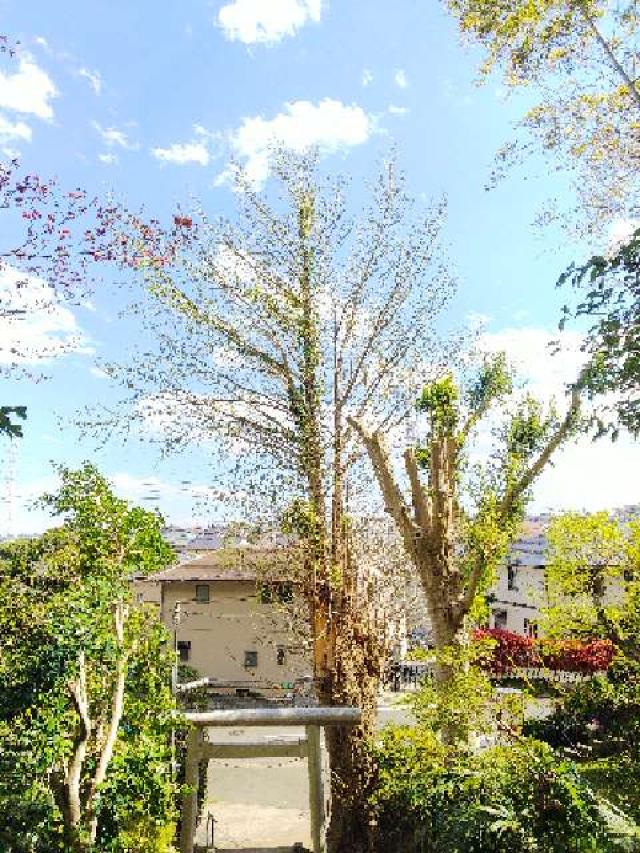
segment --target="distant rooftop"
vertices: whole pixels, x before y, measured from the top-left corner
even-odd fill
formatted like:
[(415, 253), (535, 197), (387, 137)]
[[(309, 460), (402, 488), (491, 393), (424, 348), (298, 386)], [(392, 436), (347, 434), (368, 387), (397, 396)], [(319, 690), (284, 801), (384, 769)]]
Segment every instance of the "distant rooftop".
[(270, 580), (291, 580), (293, 570), (299, 568), (301, 553), (299, 548), (290, 546), (266, 548), (262, 547), (223, 548), (190, 561), (164, 570), (149, 576), (147, 580), (158, 583), (236, 581), (248, 581), (255, 582), (259, 577)]
[[(527, 517), (524, 523), (524, 534), (514, 542), (510, 550), (508, 560), (512, 565), (531, 566), (546, 566), (548, 559), (548, 543), (546, 532), (555, 515), (550, 513)], [(640, 505), (630, 505), (614, 509), (610, 515), (624, 523), (640, 516)]]

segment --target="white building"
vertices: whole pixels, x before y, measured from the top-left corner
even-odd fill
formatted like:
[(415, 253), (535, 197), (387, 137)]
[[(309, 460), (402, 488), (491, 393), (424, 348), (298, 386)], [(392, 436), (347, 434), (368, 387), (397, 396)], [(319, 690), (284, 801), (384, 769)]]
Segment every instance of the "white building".
[(547, 541), (544, 532), (544, 523), (536, 520), (528, 523), (526, 532), (512, 547), (506, 562), (499, 570), (497, 584), (490, 590), (488, 598), (490, 609), (490, 627), (503, 629), (526, 636), (538, 637), (540, 608), (545, 605), (545, 571), (547, 560)]

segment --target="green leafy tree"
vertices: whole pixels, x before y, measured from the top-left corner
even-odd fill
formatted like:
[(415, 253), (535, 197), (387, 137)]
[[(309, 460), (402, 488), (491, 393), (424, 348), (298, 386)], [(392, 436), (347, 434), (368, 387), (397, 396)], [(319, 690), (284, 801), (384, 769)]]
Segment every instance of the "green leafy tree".
[(0, 435), (5, 435), (11, 438), (18, 437), (22, 437), (23, 431), (21, 424), (15, 422), (13, 418), (14, 416), (24, 421), (26, 418), (26, 406), (0, 406)]
[(551, 853), (585, 853), (620, 849), (599, 810), (597, 799), (571, 762), (558, 758), (547, 744), (523, 738), (517, 744), (495, 746), (479, 751), (455, 751), (443, 745), (430, 728), (387, 727), (377, 747), (376, 758), (379, 768), (379, 785), (373, 796), (378, 815), (381, 853), (449, 853), (454, 850), (469, 853)]
[[(557, 449), (575, 433), (580, 421), (580, 378), (573, 388), (566, 413), (560, 417), (552, 407), (548, 412), (533, 398), (527, 397), (504, 422), (494, 454), (482, 463), (469, 466), (468, 455), (476, 428), (493, 408), (506, 405), (512, 393), (512, 383), (504, 354), (487, 359), (476, 383), (464, 394), (450, 374), (426, 387), (417, 402), (418, 411), (425, 416), (424, 438), (417, 447), (406, 447), (403, 458), (411, 498), (406, 497), (395, 475), (394, 461), (379, 430), (371, 430), (355, 418), (351, 421), (364, 442), (388, 511), (396, 525), (406, 551), (415, 566), (424, 591), (436, 648), (441, 655), (451, 645), (463, 641), (467, 622), (479, 605), (479, 596), (493, 581), (495, 570), (520, 529), (531, 487)], [(440, 682), (451, 682), (454, 670), (443, 661), (437, 670)]]
[(598, 423), (601, 432), (608, 431), (616, 438), (620, 424), (636, 436), (640, 433), (640, 230), (636, 230), (630, 238), (608, 255), (595, 255), (582, 265), (573, 265), (561, 276), (559, 284), (568, 284), (581, 291), (579, 303), (574, 308), (565, 307), (565, 316), (560, 324), (563, 328), (570, 317), (576, 319), (585, 318), (592, 322), (583, 347), (590, 354), (590, 365), (585, 376), (585, 384), (592, 394), (612, 391), (615, 396), (608, 415), (601, 407)]
[(0, 763), (0, 836), (11, 851), (63, 850), (78, 853), (95, 849), (156, 851), (169, 850), (167, 836), (173, 832), (175, 787), (170, 780), (172, 714), (175, 707), (169, 686), (172, 658), (166, 636), (153, 611), (133, 605), (130, 584), (132, 573), (157, 571), (173, 560), (173, 552), (162, 538), (159, 517), (115, 497), (107, 481), (88, 463), (79, 471), (61, 470), (61, 490), (42, 500), (63, 523), (36, 539), (4, 544), (0, 551)]
[(623, 521), (604, 512), (589, 515), (568, 513), (553, 520), (548, 533), (549, 545), (549, 560), (546, 572), (547, 605), (544, 610), (546, 631), (555, 636), (604, 637), (610, 639), (618, 648), (620, 652), (638, 660), (639, 651), (638, 634), (640, 627), (640, 520)]
[[(520, 125), (537, 139), (544, 153), (553, 155), (573, 177), (585, 218), (596, 226), (616, 214), (624, 216), (638, 205), (637, 167), (638, 137), (640, 129), (640, 90), (637, 77), (638, 39), (638, 14), (634, 0), (516, 0), (512, 2), (493, 2), (489, 0), (447, 0), (447, 5), (458, 20), (462, 33), (480, 43), (487, 51), (482, 70), (486, 76), (496, 65), (504, 68), (508, 85), (534, 86), (541, 96), (540, 102), (528, 111)], [(529, 145), (507, 145), (498, 156), (498, 173)]]
[(550, 636), (573, 637), (605, 637), (615, 645), (616, 655), (606, 672), (568, 690), (552, 715), (547, 719), (527, 721), (526, 731), (556, 747), (569, 748), (582, 758), (581, 771), (595, 789), (637, 823), (640, 819), (640, 802), (637, 795), (640, 771), (640, 521), (624, 520), (602, 512), (590, 515), (570, 513), (554, 519), (549, 531), (549, 560), (546, 571), (547, 605), (544, 609), (544, 629)]

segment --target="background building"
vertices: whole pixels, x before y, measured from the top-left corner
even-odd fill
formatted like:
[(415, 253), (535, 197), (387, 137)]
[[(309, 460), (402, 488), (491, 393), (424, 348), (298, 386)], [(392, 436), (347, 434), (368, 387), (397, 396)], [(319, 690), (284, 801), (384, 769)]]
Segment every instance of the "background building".
[(174, 636), (180, 660), (196, 669), (200, 676), (212, 679), (223, 689), (248, 689), (262, 692), (286, 688), (298, 679), (311, 676), (311, 665), (307, 650), (305, 607), (297, 585), (299, 553), (295, 548), (247, 548), (221, 548), (151, 576), (136, 587), (144, 599), (154, 588), (161, 619)]

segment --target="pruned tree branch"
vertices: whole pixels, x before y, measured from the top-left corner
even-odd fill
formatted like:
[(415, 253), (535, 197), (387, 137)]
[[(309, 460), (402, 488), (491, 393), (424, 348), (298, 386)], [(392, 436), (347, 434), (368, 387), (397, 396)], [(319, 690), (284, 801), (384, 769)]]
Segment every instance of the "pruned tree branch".
[(403, 495), (395, 480), (389, 461), (388, 455), (383, 446), (381, 437), (378, 432), (369, 433), (363, 425), (353, 417), (348, 417), (347, 421), (360, 436), (369, 454), (379, 484), (384, 498), (386, 511), (390, 513), (399, 528), (407, 549), (411, 553), (415, 552), (416, 542), (417, 526), (413, 520)]
[(432, 521), (432, 507), (430, 498), (427, 495), (420, 479), (415, 453), (412, 448), (406, 448), (404, 452), (404, 458), (405, 468), (410, 481), (415, 518), (417, 523), (421, 529), (426, 533), (430, 532)]
[(569, 407), (564, 418), (541, 452), (535, 460), (520, 477), (515, 484), (508, 488), (499, 506), (498, 511), (500, 518), (504, 520), (508, 518), (516, 503), (542, 472), (555, 452), (568, 437), (575, 426), (581, 407), (582, 386), (585, 374), (584, 369), (572, 389)]

